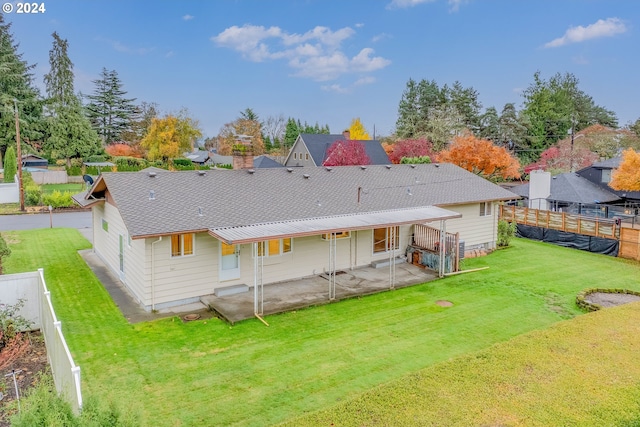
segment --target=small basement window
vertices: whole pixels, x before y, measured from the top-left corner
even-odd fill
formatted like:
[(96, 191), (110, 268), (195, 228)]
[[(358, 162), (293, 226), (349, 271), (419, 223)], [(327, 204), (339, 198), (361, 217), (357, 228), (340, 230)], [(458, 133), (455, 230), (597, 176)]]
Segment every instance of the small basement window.
[[(350, 238), (350, 231), (342, 231), (340, 232), (336, 232), (335, 234), (336, 239), (349, 238)], [(330, 238), (330, 234), (332, 233), (326, 233), (321, 235), (323, 240), (329, 240)]]
[(480, 216), (490, 216), (491, 214), (491, 202), (482, 202), (484, 203), (480, 203)]
[(171, 257), (178, 257), (192, 255), (194, 254), (194, 233), (189, 233), (187, 234), (175, 234), (171, 235)]

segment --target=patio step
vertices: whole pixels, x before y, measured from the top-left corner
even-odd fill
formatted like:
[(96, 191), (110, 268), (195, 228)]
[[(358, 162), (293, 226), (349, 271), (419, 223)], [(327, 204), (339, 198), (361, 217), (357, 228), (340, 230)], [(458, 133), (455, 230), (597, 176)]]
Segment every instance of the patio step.
[[(391, 264), (390, 263), (389, 259), (385, 259), (381, 260), (377, 260), (370, 263), (373, 268), (382, 268), (387, 267)], [(393, 263), (396, 264), (406, 263), (406, 258), (402, 257), (397, 257), (393, 259)]]
[(239, 285), (234, 285), (216, 288), (214, 291), (214, 295), (218, 297), (226, 296), (231, 295), (247, 292), (250, 288), (245, 284), (237, 284)]

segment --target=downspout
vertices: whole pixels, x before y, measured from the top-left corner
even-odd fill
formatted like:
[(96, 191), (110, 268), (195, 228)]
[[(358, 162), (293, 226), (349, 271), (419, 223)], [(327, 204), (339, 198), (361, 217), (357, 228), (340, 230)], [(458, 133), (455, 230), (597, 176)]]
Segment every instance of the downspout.
[(152, 311), (155, 311), (155, 250), (154, 245), (162, 241), (162, 235), (157, 240), (151, 243), (151, 249), (152, 247), (151, 256), (151, 289)]

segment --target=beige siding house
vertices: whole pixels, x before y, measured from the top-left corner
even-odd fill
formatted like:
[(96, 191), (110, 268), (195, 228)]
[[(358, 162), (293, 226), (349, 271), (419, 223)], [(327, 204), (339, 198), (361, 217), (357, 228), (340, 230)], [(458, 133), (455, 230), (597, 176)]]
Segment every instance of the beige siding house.
[(235, 285), (254, 286), (258, 259), (260, 263), (260, 281), (265, 284), (365, 266), (404, 254), (417, 224), (431, 224), (436, 228), (444, 226), (449, 233), (458, 233), (467, 250), (478, 248), (492, 249), (496, 246), (498, 202), (514, 198), (512, 193), (449, 163), (419, 165), (388, 165), (240, 170), (221, 170), (170, 172), (152, 169), (139, 172), (102, 173), (89, 191), (75, 197), (78, 203), (93, 210), (94, 251), (121, 280), (140, 305), (149, 311), (197, 301), (202, 297)]

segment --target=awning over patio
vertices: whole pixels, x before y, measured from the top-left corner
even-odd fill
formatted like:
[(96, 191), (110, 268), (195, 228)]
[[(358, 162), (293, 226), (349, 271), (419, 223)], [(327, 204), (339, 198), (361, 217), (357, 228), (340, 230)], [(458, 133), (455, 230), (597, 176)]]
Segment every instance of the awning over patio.
[(457, 218), (461, 217), (461, 214), (434, 206), (416, 208), (401, 209), (332, 216), (327, 217), (292, 220), (242, 226), (213, 228), (208, 231), (210, 235), (228, 244), (239, 244), (257, 242), (281, 238), (309, 236), (342, 231), (353, 231), (420, 223)]

